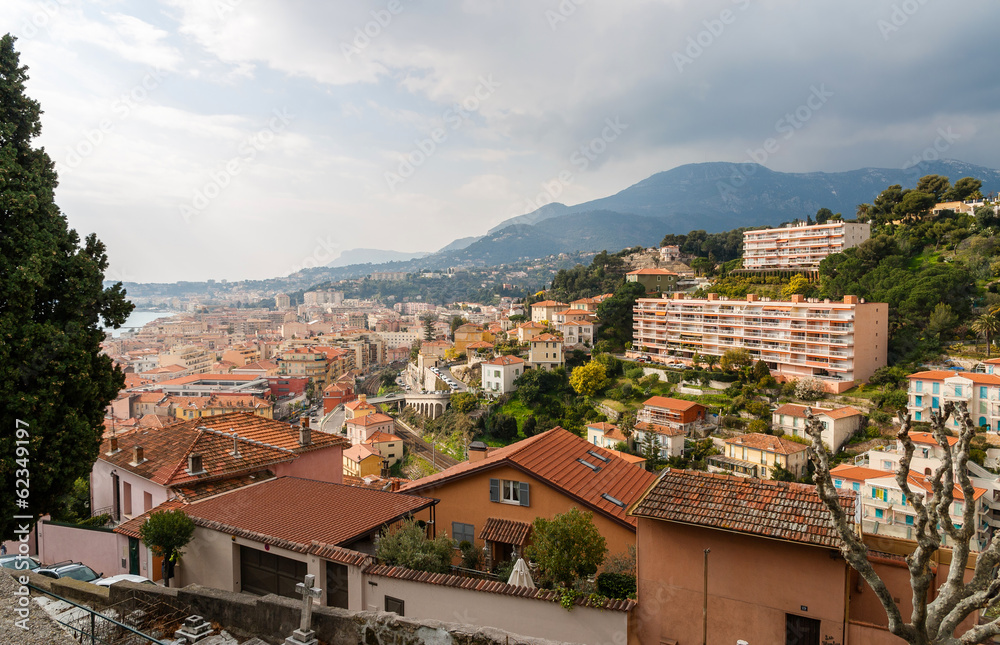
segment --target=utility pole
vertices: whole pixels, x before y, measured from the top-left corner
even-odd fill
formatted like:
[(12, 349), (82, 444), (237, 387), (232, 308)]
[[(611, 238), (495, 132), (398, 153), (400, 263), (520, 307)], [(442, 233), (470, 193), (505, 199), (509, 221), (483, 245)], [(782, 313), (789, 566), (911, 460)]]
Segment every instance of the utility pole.
[(707, 645), (708, 609), (708, 557), (711, 549), (704, 549), (704, 584), (703, 607), (703, 645)]

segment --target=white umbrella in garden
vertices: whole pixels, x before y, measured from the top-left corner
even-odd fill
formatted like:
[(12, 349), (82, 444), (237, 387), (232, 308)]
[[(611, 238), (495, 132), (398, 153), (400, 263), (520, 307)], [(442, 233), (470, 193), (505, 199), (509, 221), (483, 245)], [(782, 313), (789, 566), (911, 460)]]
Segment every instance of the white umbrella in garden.
[(507, 583), (512, 585), (535, 588), (529, 569), (523, 558), (519, 558), (515, 564)]

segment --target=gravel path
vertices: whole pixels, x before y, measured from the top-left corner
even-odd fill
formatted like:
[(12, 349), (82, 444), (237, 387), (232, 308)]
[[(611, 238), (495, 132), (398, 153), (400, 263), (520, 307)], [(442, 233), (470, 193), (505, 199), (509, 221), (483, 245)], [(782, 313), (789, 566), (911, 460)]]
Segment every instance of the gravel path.
[(0, 569), (0, 643), (14, 645), (76, 645), (75, 641), (56, 623), (50, 617), (33, 599), (29, 606), (30, 611), (27, 622), (28, 629), (25, 630), (15, 624), (21, 617), (13, 611), (18, 607), (19, 596), (14, 595), (19, 585), (8, 569)]

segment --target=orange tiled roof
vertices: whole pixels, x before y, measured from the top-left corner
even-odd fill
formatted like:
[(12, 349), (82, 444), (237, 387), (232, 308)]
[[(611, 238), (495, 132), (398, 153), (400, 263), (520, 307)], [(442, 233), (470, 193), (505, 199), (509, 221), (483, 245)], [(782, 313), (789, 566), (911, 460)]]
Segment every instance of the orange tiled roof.
[(563, 303), (551, 300), (547, 300), (538, 302), (532, 304), (531, 307), (553, 307), (566, 306), (566, 303)]
[(466, 346), (467, 349), (491, 349), (495, 346), (493, 344), (485, 341), (478, 341), (471, 343)]
[[(286, 423), (268, 419), (248, 413), (233, 413), (194, 419), (162, 429), (141, 429), (117, 436), (119, 451), (110, 455), (110, 437), (102, 443), (99, 459), (162, 485), (169, 486), (192, 483), (196, 481), (239, 475), (260, 470), (270, 465), (294, 460), (297, 454), (335, 446), (345, 446), (348, 442), (346, 438), (314, 431), (311, 435), (311, 444), (304, 446), (299, 445), (299, 432)], [(188, 456), (193, 453), (201, 455), (204, 473), (193, 475), (187, 472)], [(144, 462), (133, 464), (134, 450), (137, 446), (143, 448)], [(234, 440), (231, 433), (237, 434), (238, 457), (232, 454)]]
[(548, 333), (544, 333), (533, 337), (530, 341), (531, 343), (540, 342), (562, 342), (563, 339)]
[[(330, 545), (343, 546), (364, 537), (380, 528), (435, 504), (435, 500), (404, 494), (289, 477), (281, 477), (188, 505), (183, 510), (198, 523), (211, 523), (208, 527), (226, 531), (236, 529), (293, 543), (310, 545), (314, 542)], [(335, 513), (316, 512), (317, 509), (338, 509)]]
[(977, 384), (994, 385), (1000, 385), (1000, 375), (971, 372), (960, 372), (944, 370), (931, 370), (910, 374), (907, 379), (930, 380), (935, 380), (942, 381), (948, 378), (957, 376), (968, 379)]
[(532, 527), (530, 523), (516, 521), (507, 519), (490, 517), (478, 535), (480, 540), (523, 546), (527, 543)]
[(784, 455), (796, 454), (809, 449), (806, 445), (776, 436), (759, 433), (748, 433), (724, 440), (726, 444), (731, 444)]
[[(442, 471), (407, 484), (400, 490), (431, 495), (435, 489), (456, 480), (502, 466), (511, 466), (531, 475), (535, 478), (589, 508), (633, 528), (637, 522), (625, 514), (625, 508), (643, 492), (655, 479), (655, 475), (614, 456), (609, 450), (590, 444), (580, 437), (557, 426), (548, 431), (510, 445), (490, 451), (485, 459), (475, 462), (463, 462)], [(597, 472), (579, 462), (579, 458), (599, 467)], [(605, 494), (625, 503), (622, 507), (607, 499)], [(607, 459), (603, 461), (589, 453), (595, 453)]]
[[(378, 564), (373, 564), (365, 569), (366, 575), (414, 581), (504, 595), (554, 602), (560, 598), (558, 591), (510, 585), (500, 581), (425, 572)], [(628, 612), (636, 606), (636, 600), (603, 599), (600, 603), (590, 600), (590, 596), (581, 593), (574, 601), (575, 605), (615, 611)]]
[(490, 365), (505, 366), (519, 364), (523, 364), (525, 361), (519, 357), (511, 355), (502, 355), (485, 362), (485, 364)]
[(859, 466), (855, 466), (848, 464), (841, 464), (830, 470), (833, 477), (862, 482), (868, 479), (885, 476), (892, 473), (876, 469)]
[(402, 441), (400, 437), (394, 434), (381, 431), (376, 431), (362, 443), (369, 444), (383, 443), (387, 442)]
[[(825, 547), (840, 547), (841, 540), (827, 509), (812, 485), (773, 481), (694, 471), (686, 471), (667, 468), (661, 475), (658, 481), (630, 512), (633, 516), (700, 526)], [(856, 497), (848, 492), (839, 498), (849, 522), (853, 522)]]
[(271, 479), (276, 477), (271, 471), (265, 470), (240, 476), (214, 481), (195, 482), (191, 485), (175, 487), (174, 491), (182, 502), (189, 503), (231, 491), (239, 488)]
[[(910, 439), (916, 444), (922, 444), (940, 446), (937, 440), (932, 433), (926, 432), (910, 432), (909, 435)], [(958, 443), (959, 439), (956, 437), (946, 436), (946, 440), (950, 447)]]
[(345, 404), (345, 408), (352, 410), (365, 409), (375, 409), (375, 406), (369, 403), (365, 400), (359, 399), (352, 401)]
[(357, 463), (363, 462), (366, 459), (373, 457), (380, 458), (379, 453), (375, 451), (370, 447), (363, 443), (359, 443), (348, 448), (343, 451), (343, 459)]
[(635, 429), (645, 432), (652, 432), (656, 434), (669, 437), (680, 436), (685, 436), (686, 432), (679, 428), (673, 428), (657, 424), (643, 422), (635, 423)]
[(627, 273), (627, 275), (679, 275), (675, 272), (669, 271), (664, 269), (650, 268), (645, 268), (643, 269), (635, 270)]
[(705, 407), (696, 402), (660, 396), (654, 396), (644, 401), (644, 406), (660, 408), (672, 410), (679, 410), (683, 411), (697, 407)]
[(862, 414), (860, 411), (850, 406), (846, 406), (834, 409), (830, 409), (793, 404), (785, 404), (773, 410), (773, 414), (779, 414), (802, 418), (806, 418), (805, 410), (811, 408), (814, 415), (824, 415), (833, 419), (839, 419)]
[(346, 423), (365, 427), (373, 425), (377, 425), (393, 421), (392, 417), (385, 414), (376, 412), (376, 413), (371, 414), (360, 417), (355, 417), (346, 421)]

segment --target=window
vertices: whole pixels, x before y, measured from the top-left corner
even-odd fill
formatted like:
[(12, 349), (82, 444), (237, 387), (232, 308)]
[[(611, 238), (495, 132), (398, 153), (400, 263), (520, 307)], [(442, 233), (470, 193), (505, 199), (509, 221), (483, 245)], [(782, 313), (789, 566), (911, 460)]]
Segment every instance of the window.
[(860, 483), (858, 482), (853, 482), (852, 485), (852, 490), (855, 491), (859, 491), (860, 489)]
[(939, 409), (939, 401), (938, 397), (932, 397), (932, 402), (931, 407), (935, 409)]
[(151, 493), (145, 492), (144, 495), (144, 501), (143, 499), (144, 507), (143, 512), (146, 512), (152, 509), (153, 506)]
[(932, 393), (935, 394), (939, 394), (940, 384), (936, 382), (932, 384)]
[(521, 482), (510, 480), (490, 479), (490, 501), (523, 506), (527, 507), (530, 506), (529, 484), (525, 482)]
[(954, 505), (954, 514), (957, 515), (961, 515), (963, 512), (963, 504), (960, 502), (955, 502)]
[(834, 482), (836, 488), (842, 488), (843, 480), (837, 479), (835, 479)]
[(915, 525), (914, 524), (914, 517), (909, 515), (908, 514), (905, 518), (905, 524), (911, 526)]
[(132, 495), (131, 484), (127, 482), (122, 482), (123, 492), (123, 513), (127, 515), (132, 515)]
[(919, 392), (918, 393), (922, 392), (922, 381), (916, 381), (915, 384), (915, 392)]
[(958, 385), (954, 385), (955, 396), (962, 396), (963, 394), (962, 386)]
[(465, 540), (471, 544), (475, 544), (475, 535), (474, 526), (475, 525), (457, 522), (452, 522), (452, 538), (456, 541), (456, 546)]
[(400, 616), (404, 616), (404, 601), (387, 595), (384, 598), (384, 605), (385, 611), (395, 613)]
[(884, 517), (884, 513), (883, 509), (878, 508), (880, 509), (875, 509), (875, 517), (878, 518), (882, 518)]
[(889, 471), (894, 470), (893, 466), (893, 462), (889, 460), (883, 460), (882, 465), (883, 463), (883, 470)]
[(921, 406), (922, 404), (922, 396), (919, 396), (919, 395), (915, 397), (915, 403), (917, 406)]
[(985, 386), (980, 386), (979, 391), (979, 397), (983, 399), (987, 399), (987, 387)]
[(918, 411), (916, 412), (915, 413), (915, 420), (917, 421), (921, 421), (921, 413), (922, 412)]

